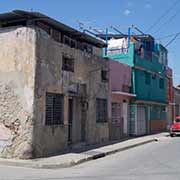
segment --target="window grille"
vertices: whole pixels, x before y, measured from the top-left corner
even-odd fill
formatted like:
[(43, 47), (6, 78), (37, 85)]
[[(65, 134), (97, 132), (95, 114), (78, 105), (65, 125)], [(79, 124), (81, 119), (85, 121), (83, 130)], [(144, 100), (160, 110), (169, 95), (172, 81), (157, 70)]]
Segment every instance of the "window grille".
[(107, 82), (108, 80), (108, 71), (106, 70), (102, 70), (101, 73), (101, 79), (103, 82)]
[(108, 100), (104, 99), (97, 98), (96, 101), (96, 122), (107, 122), (107, 101)]
[(63, 124), (63, 95), (59, 94), (51, 93), (46, 93), (46, 116), (45, 125), (56, 125)]
[(70, 57), (63, 55), (62, 62), (62, 70), (74, 72), (74, 59)]

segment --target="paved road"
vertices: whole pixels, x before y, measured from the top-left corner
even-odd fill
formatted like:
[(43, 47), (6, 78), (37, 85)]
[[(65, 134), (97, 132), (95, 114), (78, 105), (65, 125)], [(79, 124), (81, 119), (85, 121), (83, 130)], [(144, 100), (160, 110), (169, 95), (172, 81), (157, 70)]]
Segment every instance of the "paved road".
[(162, 138), (159, 142), (155, 142), (141, 146), (122, 152), (103, 158), (85, 163), (71, 168), (51, 170), (34, 169), (10, 167), (4, 166), (0, 166), (0, 180), (169, 180), (171, 179), (176, 180), (180, 180), (180, 136), (175, 138)]

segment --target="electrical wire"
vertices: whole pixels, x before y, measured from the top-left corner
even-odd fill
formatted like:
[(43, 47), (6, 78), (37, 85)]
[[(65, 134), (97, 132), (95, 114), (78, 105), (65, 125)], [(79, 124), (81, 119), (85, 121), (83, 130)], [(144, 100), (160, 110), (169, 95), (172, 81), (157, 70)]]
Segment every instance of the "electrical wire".
[(177, 34), (179, 33), (172, 33), (174, 34), (170, 34), (162, 37), (156, 38), (156, 40), (162, 40), (167, 39), (171, 37), (173, 37)]
[(179, 9), (175, 12), (176, 13), (172, 15), (174, 16), (172, 16), (159, 27), (154, 33), (155, 34), (159, 32), (161, 28), (162, 30), (162, 26), (163, 27), (168, 24), (170, 23), (168, 22), (172, 22), (173, 19), (180, 13), (180, 9)]
[(173, 39), (172, 39), (167, 43), (165, 47), (167, 47), (175, 41), (180, 34), (180, 32), (178, 32)]
[(159, 25), (159, 23), (161, 20), (162, 19), (168, 15), (170, 13), (168, 12), (172, 12), (170, 11), (174, 9), (174, 6), (175, 8), (177, 4), (180, 3), (180, 0), (178, 0), (174, 2), (172, 6), (165, 11), (153, 24), (148, 28), (146, 32), (148, 32), (154, 28), (158, 23)]

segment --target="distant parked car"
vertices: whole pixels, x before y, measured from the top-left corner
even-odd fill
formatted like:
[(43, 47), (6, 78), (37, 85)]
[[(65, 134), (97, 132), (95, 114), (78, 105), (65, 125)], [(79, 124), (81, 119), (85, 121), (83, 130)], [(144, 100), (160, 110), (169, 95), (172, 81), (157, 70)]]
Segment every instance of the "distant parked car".
[(171, 124), (170, 132), (170, 136), (173, 137), (173, 136), (180, 135), (180, 116), (179, 116), (177, 117), (176, 118), (176, 119), (172, 125)]

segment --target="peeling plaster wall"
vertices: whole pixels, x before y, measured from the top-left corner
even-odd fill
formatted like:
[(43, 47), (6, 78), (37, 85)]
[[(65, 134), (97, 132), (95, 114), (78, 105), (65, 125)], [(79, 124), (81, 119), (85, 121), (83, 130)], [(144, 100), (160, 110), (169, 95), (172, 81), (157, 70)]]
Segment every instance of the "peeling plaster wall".
[[(96, 123), (96, 97), (103, 98), (108, 98), (109, 89), (108, 88), (108, 83), (101, 82), (101, 68), (107, 69), (107, 63), (99, 56), (89, 55), (79, 50), (71, 48), (63, 44), (54, 41), (47, 33), (40, 29), (36, 27), (37, 37), (37, 65), (36, 70), (35, 101), (35, 117), (36, 117), (34, 133), (35, 147), (35, 151), (36, 157), (38, 157), (60, 152), (61, 151), (68, 148), (67, 138), (68, 132), (68, 100), (69, 96), (68, 91), (70, 87), (74, 84), (79, 83), (85, 83), (87, 86), (87, 99), (89, 103), (89, 107), (87, 112), (86, 127), (86, 141), (88, 144), (99, 143), (103, 141), (107, 141), (109, 137), (108, 123)], [(45, 109), (46, 101), (45, 103), (46, 92), (50, 92), (59, 93), (64, 95), (64, 124), (57, 126), (45, 126)], [(81, 106), (80, 102), (82, 97), (74, 96), (74, 113), (73, 117), (72, 142), (74, 144), (81, 142)], [(62, 57), (63, 53), (64, 53), (73, 57), (75, 61), (75, 67), (73, 72), (62, 71)], [(96, 54), (101, 54), (100, 50), (96, 49)]]
[(32, 144), (33, 122), (33, 111), (34, 95), (35, 61), (35, 48), (36, 34), (34, 29), (26, 27), (12, 27), (10, 28), (6, 28), (0, 29), (0, 48), (1, 46), (0, 55), (0, 156), (8, 158), (32, 158)]

